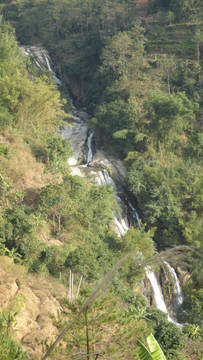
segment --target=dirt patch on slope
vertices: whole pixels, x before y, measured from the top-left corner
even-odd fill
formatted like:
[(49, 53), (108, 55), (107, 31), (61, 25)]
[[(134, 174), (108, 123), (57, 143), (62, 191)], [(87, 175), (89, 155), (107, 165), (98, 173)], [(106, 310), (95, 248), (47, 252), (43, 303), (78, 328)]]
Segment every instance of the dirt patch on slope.
[(44, 350), (45, 343), (49, 344), (55, 339), (58, 334), (58, 330), (53, 324), (52, 320), (53, 316), (57, 318), (63, 309), (63, 300), (67, 295), (67, 290), (61, 285), (42, 275), (26, 275), (23, 269), (23, 267), (15, 265), (9, 257), (0, 257), (0, 312), (4, 310), (13, 314), (17, 312), (13, 326), (13, 331), (15, 336), (24, 346), (30, 356), (37, 360), (41, 358)]
[(29, 145), (24, 142), (21, 138), (7, 137), (1, 136), (0, 140), (2, 144), (8, 145), (8, 154), (5, 156), (0, 156), (0, 163), (1, 171), (5, 178), (12, 179), (13, 182), (18, 189), (23, 190), (30, 188), (40, 188), (45, 186), (47, 180), (44, 174), (44, 164), (37, 161), (32, 152)]

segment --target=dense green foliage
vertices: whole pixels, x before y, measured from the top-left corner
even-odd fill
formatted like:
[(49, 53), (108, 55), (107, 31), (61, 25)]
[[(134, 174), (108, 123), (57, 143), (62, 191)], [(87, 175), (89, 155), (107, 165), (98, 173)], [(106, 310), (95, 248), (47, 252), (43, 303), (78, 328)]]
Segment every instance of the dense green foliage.
[(182, 358), (179, 352), (185, 347), (185, 341), (184, 336), (180, 329), (174, 324), (173, 323), (169, 323), (166, 318), (166, 315), (159, 311), (155, 310), (156, 311), (149, 311), (149, 314), (147, 314), (147, 318), (153, 322), (154, 334), (155, 337), (161, 346), (163, 351), (167, 358), (167, 359), (172, 360), (175, 358), (179, 359), (178, 360)]
[[(47, 46), (65, 81), (68, 77), (77, 104), (84, 105), (92, 116), (92, 124), (101, 136), (107, 149), (124, 160), (128, 171), (127, 181), (130, 191), (136, 197), (148, 228), (152, 225), (155, 231), (144, 234), (138, 229), (130, 229), (121, 241), (111, 230), (112, 211), (116, 206), (111, 188), (104, 186), (99, 188), (86, 180), (70, 176), (66, 162), (71, 153), (70, 144), (56, 135), (58, 128), (68, 116), (64, 111), (64, 101), (48, 73), (35, 68), (33, 64), (22, 57), (11, 26), (1, 20), (0, 29), (0, 128), (3, 140), (0, 146), (0, 198), (0, 252), (23, 264), (30, 271), (49, 273), (67, 285), (67, 273), (70, 269), (79, 277), (82, 273), (86, 283), (92, 283), (102, 277), (122, 254), (133, 251), (142, 252), (144, 258), (151, 257), (154, 248), (148, 237), (153, 237), (158, 245), (171, 246), (181, 244), (195, 245), (202, 252), (202, 152), (203, 138), (201, 125), (202, 107), (202, 28), (200, 22), (202, 7), (199, 0), (158, 0), (150, 2), (142, 21), (136, 1), (128, 0), (14, 0), (1, 2), (0, 8), (4, 17), (15, 26), (18, 41), (24, 44), (41, 44)], [(141, 341), (152, 331), (166, 354), (167, 360), (183, 359), (181, 353), (186, 341), (181, 331), (158, 313), (148, 312), (146, 305), (129, 287), (140, 286), (144, 272), (134, 273), (134, 258), (123, 266), (122, 273), (116, 275), (113, 290), (114, 300), (107, 299), (108, 306), (113, 309), (115, 298), (118, 308), (120, 302), (126, 306), (125, 316), (118, 312), (111, 320), (108, 313), (105, 317), (106, 321), (120, 329), (109, 353), (112, 359), (118, 359), (119, 348), (122, 358), (134, 359), (136, 351), (129, 353), (129, 348), (135, 340), (133, 333), (135, 326)], [(185, 288), (186, 295), (180, 320), (189, 322), (184, 331), (186, 338), (194, 342), (202, 338), (202, 266), (196, 254), (191, 260), (191, 277)], [(34, 162), (41, 179), (34, 187), (20, 173), (16, 158), (28, 152), (26, 175), (29, 179), (29, 160)], [(8, 346), (9, 334), (5, 333), (0, 348), (6, 354), (5, 348), (14, 353), (8, 355), (8, 359), (23, 358), (20, 348), (11, 342), (10, 350)], [(100, 314), (104, 312), (104, 304), (96, 304), (90, 317), (90, 326), (96, 328), (94, 312)], [(85, 346), (85, 334), (75, 324), (74, 332)], [(61, 241), (62, 246), (50, 245), (49, 240)], [(73, 338), (69, 348), (77, 349), (77, 342)], [(189, 352), (184, 359), (194, 359)], [(128, 324), (126, 334), (122, 324)], [(93, 333), (93, 343), (98, 344)], [(118, 346), (120, 334), (123, 340)], [(77, 310), (72, 307), (72, 315)]]

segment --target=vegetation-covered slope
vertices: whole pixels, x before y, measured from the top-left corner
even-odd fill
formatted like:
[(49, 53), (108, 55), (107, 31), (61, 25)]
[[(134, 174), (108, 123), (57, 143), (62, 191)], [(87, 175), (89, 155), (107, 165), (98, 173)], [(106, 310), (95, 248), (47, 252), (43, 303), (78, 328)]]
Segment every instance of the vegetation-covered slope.
[[(19, 1), (2, 2), (1, 7), (4, 17), (10, 20), (16, 28), (18, 40), (23, 44), (44, 44), (49, 48), (65, 80), (69, 78), (78, 103), (85, 105), (92, 116), (92, 123), (103, 137), (104, 142), (109, 151), (124, 159), (128, 168), (128, 182), (130, 190), (137, 198), (146, 223), (154, 228), (154, 239), (159, 245), (170, 246), (181, 244), (196, 245), (201, 252), (202, 222), (202, 177), (201, 88), (202, 84), (201, 63), (202, 29), (200, 13), (202, 5), (196, 1), (155, 1), (141, 22), (137, 17), (137, 10), (135, 1), (47, 1)], [(23, 263), (28, 271), (49, 273), (67, 285), (68, 269), (73, 270), (78, 278), (83, 273), (86, 284), (100, 278), (129, 247), (141, 251), (146, 258), (152, 255), (151, 241), (141, 231), (132, 229), (121, 242), (109, 228), (115, 203), (110, 188), (93, 186), (87, 180), (71, 177), (66, 166), (66, 159), (72, 153), (69, 144), (56, 136), (55, 132), (67, 116), (60, 95), (47, 72), (42, 70), (36, 71), (33, 64), (22, 58), (9, 23), (2, 23), (0, 35), (0, 118), (1, 136), (0, 157), (1, 175), (0, 179), (1, 203), (0, 225), (1, 253)], [(200, 357), (199, 340), (202, 336), (201, 302), (202, 263), (193, 257), (191, 261), (191, 277), (185, 288), (186, 298), (183, 306), (188, 312), (182, 314), (183, 320), (192, 323), (184, 328), (188, 342), (187, 355), (179, 355), (183, 347), (182, 334), (160, 314), (148, 311), (142, 299), (136, 294), (144, 275), (134, 276), (132, 263), (126, 264), (123, 275), (116, 279), (109, 307), (116, 301), (119, 311), (124, 305), (126, 312), (122, 322), (132, 324), (126, 334), (121, 320), (118, 326), (124, 340), (115, 342), (107, 336), (97, 346), (110, 342), (114, 349), (107, 351), (109, 358), (123, 358), (130, 359), (135, 357), (135, 344), (138, 336), (142, 342), (152, 329), (166, 353), (167, 359), (195, 359)], [(59, 240), (63, 246), (49, 246), (47, 239)], [(73, 352), (79, 346), (74, 343), (68, 348)], [(74, 336), (79, 337), (79, 331), (76, 326)], [(139, 336), (133, 332), (135, 325)], [(111, 334), (111, 325), (107, 328)], [(134, 289), (129, 290), (129, 283)]]

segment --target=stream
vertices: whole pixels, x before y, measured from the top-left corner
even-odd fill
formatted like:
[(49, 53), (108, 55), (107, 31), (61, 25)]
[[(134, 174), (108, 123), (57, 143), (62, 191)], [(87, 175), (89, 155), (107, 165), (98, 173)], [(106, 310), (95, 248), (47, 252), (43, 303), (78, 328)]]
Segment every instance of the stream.
[[(122, 184), (124, 183), (126, 172), (125, 168), (120, 160), (114, 158), (104, 151), (100, 150), (95, 151), (94, 142), (94, 131), (87, 126), (88, 114), (82, 111), (79, 111), (72, 105), (72, 128), (64, 125), (59, 130), (58, 135), (67, 140), (71, 143), (74, 154), (68, 161), (73, 176), (77, 175), (82, 177), (87, 176), (91, 176), (93, 181), (99, 186), (110, 185), (114, 191), (116, 200), (119, 206), (113, 215), (113, 227), (117, 235), (121, 237), (127, 232), (130, 226), (128, 218), (129, 212), (135, 227), (139, 226), (143, 232), (138, 212), (125, 193), (123, 194), (124, 202), (119, 195), (118, 187), (118, 183)], [(163, 264), (166, 280), (169, 273), (170, 279), (174, 284), (173, 310), (173, 314), (170, 314), (165, 302), (162, 290), (161, 285), (156, 275), (150, 268), (146, 269), (146, 277), (150, 283), (155, 304), (158, 309), (167, 314), (168, 320), (180, 327), (182, 326), (177, 323), (176, 316), (179, 307), (183, 302), (183, 295), (180, 283), (177, 275), (174, 269), (167, 261), (163, 260)], [(24, 47), (20, 48), (24, 56), (32, 56), (38, 68), (44, 68), (48, 70), (52, 73), (53, 79), (58, 87), (62, 84), (61, 80), (55, 75), (53, 62), (45, 49), (33, 46), (28, 48)], [(112, 174), (113, 178), (109, 175)], [(72, 101), (70, 100), (71, 106)]]

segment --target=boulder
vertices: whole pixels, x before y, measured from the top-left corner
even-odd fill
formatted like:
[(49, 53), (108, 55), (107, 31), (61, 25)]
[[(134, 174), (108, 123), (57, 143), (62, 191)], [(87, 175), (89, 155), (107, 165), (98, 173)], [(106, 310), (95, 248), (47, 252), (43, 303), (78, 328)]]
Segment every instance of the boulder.
[(110, 176), (114, 177), (116, 179), (115, 180), (119, 181), (124, 182), (126, 177), (126, 171), (125, 167), (122, 162), (122, 161), (113, 157), (108, 155), (105, 151), (101, 150), (99, 151), (97, 151), (92, 160), (89, 164), (90, 167), (104, 168), (109, 172)]
[(59, 134), (63, 139), (67, 140), (71, 143), (73, 152), (74, 152), (74, 155), (68, 159), (68, 163), (71, 167), (72, 166), (82, 163), (84, 160), (84, 152), (85, 144), (87, 137), (88, 129), (86, 125), (81, 121), (78, 121), (78, 119), (75, 119), (77, 120), (71, 123), (71, 128), (66, 125), (65, 125), (60, 128)]

